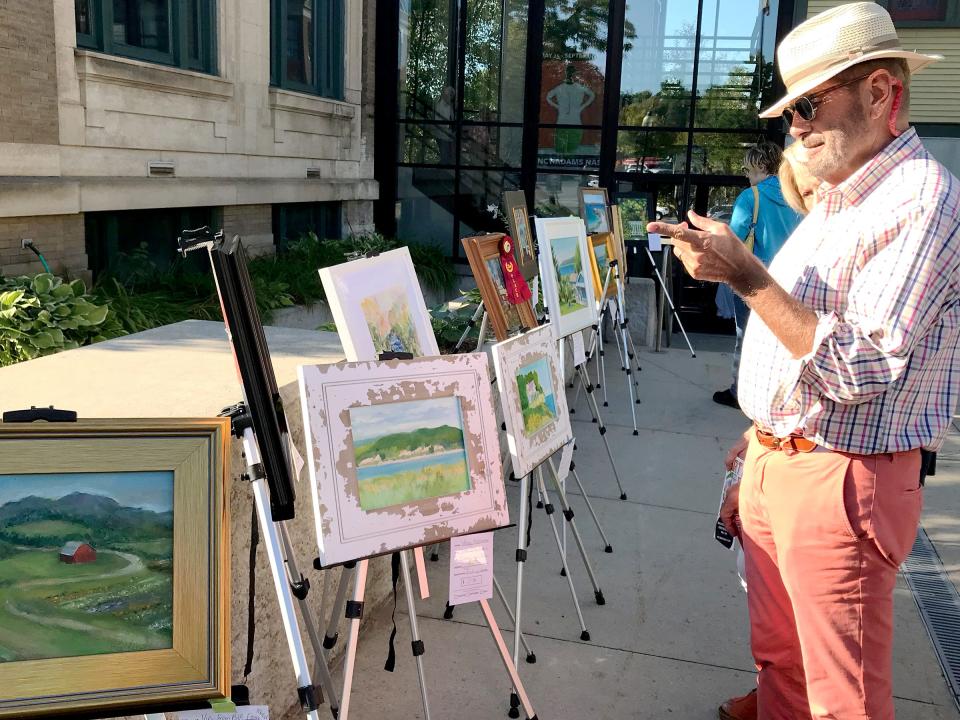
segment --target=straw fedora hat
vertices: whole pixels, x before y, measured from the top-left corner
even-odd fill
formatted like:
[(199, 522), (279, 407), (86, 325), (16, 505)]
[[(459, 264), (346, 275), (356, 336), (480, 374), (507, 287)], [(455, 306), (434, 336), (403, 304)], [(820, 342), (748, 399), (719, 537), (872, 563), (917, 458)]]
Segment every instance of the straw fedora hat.
[(792, 30), (783, 40), (777, 50), (777, 64), (788, 93), (773, 105), (760, 113), (760, 118), (774, 118), (780, 116), (783, 110), (801, 96), (848, 68), (860, 63), (881, 58), (904, 58), (913, 73), (944, 57), (939, 55), (926, 55), (904, 50), (901, 46), (893, 23), (886, 9), (873, 2), (855, 2), (844, 4), (815, 15)]

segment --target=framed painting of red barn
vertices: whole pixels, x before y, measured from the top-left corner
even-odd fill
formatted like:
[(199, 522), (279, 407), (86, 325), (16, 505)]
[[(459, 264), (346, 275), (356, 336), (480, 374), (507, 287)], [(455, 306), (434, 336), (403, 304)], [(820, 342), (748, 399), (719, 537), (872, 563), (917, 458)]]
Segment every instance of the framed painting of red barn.
[(0, 424), (0, 719), (102, 711), (105, 717), (172, 703), (223, 698), (229, 694), (229, 526), (226, 514), (228, 420), (109, 420), (40, 425)]

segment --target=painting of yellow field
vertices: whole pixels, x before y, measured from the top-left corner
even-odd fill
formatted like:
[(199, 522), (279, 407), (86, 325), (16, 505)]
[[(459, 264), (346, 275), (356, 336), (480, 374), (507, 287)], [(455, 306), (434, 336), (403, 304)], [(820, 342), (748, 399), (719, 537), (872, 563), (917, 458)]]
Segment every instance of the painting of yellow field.
[(405, 352), (417, 357), (422, 355), (404, 287), (399, 284), (388, 288), (377, 294), (364, 298), (360, 304), (377, 355), (388, 352)]
[(78, 473), (31, 475), (0, 475), (0, 663), (170, 648), (172, 644), (172, 615), (173, 472), (133, 472), (129, 473)]
[(463, 492), (471, 489), (459, 397), (440, 397), (432, 399), (408, 401), (351, 408), (350, 414), (360, 505), (363, 510), (370, 511)]

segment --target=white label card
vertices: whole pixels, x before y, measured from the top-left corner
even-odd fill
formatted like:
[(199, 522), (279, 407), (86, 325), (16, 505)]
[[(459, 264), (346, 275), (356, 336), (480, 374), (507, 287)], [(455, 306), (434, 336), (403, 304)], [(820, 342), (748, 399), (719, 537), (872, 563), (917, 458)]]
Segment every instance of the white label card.
[(241, 707), (237, 707), (235, 713), (218, 713), (211, 709), (202, 710), (182, 711), (177, 713), (178, 720), (269, 720), (269, 710), (268, 706), (245, 706)]
[(660, 251), (662, 249), (661, 238), (658, 233), (648, 233), (648, 242), (649, 250), (652, 252)]
[(488, 532), (450, 538), (449, 604), (453, 606), (492, 598), (493, 592), (493, 532)]
[(571, 335), (572, 346), (573, 362), (575, 367), (582, 365), (586, 362), (585, 348), (583, 336), (582, 332), (578, 331)]

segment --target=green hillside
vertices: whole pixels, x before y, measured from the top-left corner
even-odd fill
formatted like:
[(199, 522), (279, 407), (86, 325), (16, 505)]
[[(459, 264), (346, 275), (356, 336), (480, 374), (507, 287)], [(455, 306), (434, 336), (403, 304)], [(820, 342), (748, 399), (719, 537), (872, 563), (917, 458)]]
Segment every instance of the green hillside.
[(366, 460), (379, 456), (383, 462), (399, 459), (403, 452), (413, 452), (421, 448), (428, 448), (439, 445), (444, 451), (464, 449), (463, 434), (460, 429), (447, 425), (437, 427), (431, 428), (424, 428), (409, 432), (388, 434), (367, 442), (356, 445), (355, 450), (355, 457), (358, 464)]

